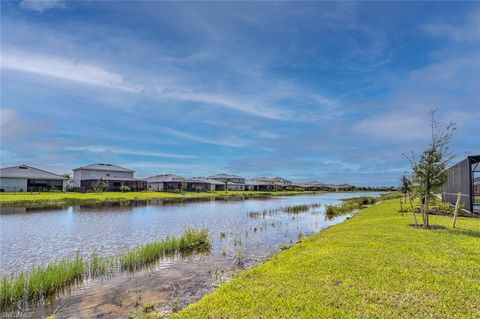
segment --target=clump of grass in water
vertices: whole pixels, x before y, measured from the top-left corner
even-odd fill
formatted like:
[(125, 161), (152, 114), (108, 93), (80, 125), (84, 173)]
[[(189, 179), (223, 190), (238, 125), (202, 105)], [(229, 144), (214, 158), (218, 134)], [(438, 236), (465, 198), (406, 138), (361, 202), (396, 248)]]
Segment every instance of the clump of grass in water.
[(374, 204), (377, 202), (377, 198), (369, 197), (363, 196), (365, 197), (359, 197), (351, 198), (343, 200), (340, 205), (326, 205), (326, 217), (330, 219), (353, 212), (353, 211), (361, 209)]
[(304, 205), (288, 206), (281, 208), (282, 211), (287, 213), (296, 214), (302, 213), (304, 212), (308, 212), (310, 209), (319, 207), (321, 205), (319, 204), (310, 204), (308, 205), (306, 204)]
[(295, 214), (303, 213), (308, 211), (313, 208), (317, 208), (321, 206), (321, 204), (305, 204), (303, 205), (287, 206), (274, 209), (269, 209), (262, 211), (254, 211), (248, 212), (249, 217), (252, 218), (257, 218), (276, 215), (280, 213)]
[(43, 267), (37, 267), (27, 272), (23, 272), (14, 276), (3, 276), (0, 281), (0, 311), (13, 309), (17, 306), (38, 302), (46, 297), (61, 291), (71, 285), (75, 284), (88, 277), (92, 278), (103, 275), (118, 268), (131, 271), (136, 270), (167, 255), (179, 254), (186, 255), (208, 251), (211, 246), (211, 240), (207, 229), (198, 230), (189, 228), (179, 237), (169, 237), (165, 239), (138, 247), (119, 256), (109, 257), (102, 257), (94, 252), (89, 260), (82, 257), (78, 254), (72, 259), (63, 259)]
[(166, 239), (141, 246), (131, 250), (119, 256), (121, 269), (132, 271), (143, 267), (157, 260), (161, 257), (178, 253), (182, 255), (188, 255), (207, 251), (210, 249), (211, 243), (210, 237), (207, 229), (195, 230), (197, 229), (187, 228), (181, 237), (167, 237)]

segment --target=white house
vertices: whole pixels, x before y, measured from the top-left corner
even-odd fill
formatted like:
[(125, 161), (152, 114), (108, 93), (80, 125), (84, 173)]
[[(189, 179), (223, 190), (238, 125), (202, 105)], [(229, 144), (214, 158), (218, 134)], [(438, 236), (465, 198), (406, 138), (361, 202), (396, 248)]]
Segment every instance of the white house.
[(0, 169), (0, 192), (37, 192), (55, 190), (66, 191), (66, 182), (67, 178), (63, 176), (46, 171), (26, 165), (19, 165)]
[(91, 189), (95, 188), (99, 180), (102, 179), (106, 182), (106, 191), (120, 191), (122, 186), (128, 186), (133, 191), (146, 190), (146, 182), (138, 179), (134, 178), (134, 171), (126, 168), (111, 164), (101, 163), (97, 163), (73, 169), (74, 174), (73, 179), (74, 188)]
[(246, 185), (245, 184), (246, 181), (245, 178), (237, 175), (232, 175), (221, 173), (222, 174), (218, 174), (211, 176), (207, 178), (210, 179), (218, 181), (224, 183), (226, 186), (227, 190), (245, 190)]

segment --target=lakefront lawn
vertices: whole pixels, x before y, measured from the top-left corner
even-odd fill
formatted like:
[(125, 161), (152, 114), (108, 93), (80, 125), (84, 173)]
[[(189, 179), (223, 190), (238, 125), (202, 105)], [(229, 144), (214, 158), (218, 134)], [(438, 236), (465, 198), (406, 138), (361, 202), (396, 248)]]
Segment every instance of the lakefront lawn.
[(282, 191), (272, 192), (250, 191), (229, 191), (197, 192), (174, 193), (166, 192), (146, 192), (115, 192), (93, 193), (76, 193), (70, 192), (64, 193), (60, 192), (44, 193), (0, 193), (0, 205), (19, 206), (29, 206), (40, 207), (52, 205), (61, 205), (106, 202), (112, 202), (138, 200), (146, 200), (161, 199), (172, 200), (212, 198), (231, 197), (242, 196), (240, 197), (280, 195), (295, 195), (321, 193), (310, 191)]
[(409, 227), (414, 222), (411, 213), (403, 216), (399, 213), (398, 199), (385, 201), (363, 210), (353, 218), (310, 237), (286, 250), (259, 266), (242, 273), (200, 301), (173, 315), (173, 318), (417, 318), (480, 318), (480, 218), (458, 218), (456, 230), (451, 228), (451, 218), (443, 216), (431, 216), (431, 225), (444, 225), (445, 229), (428, 230)]

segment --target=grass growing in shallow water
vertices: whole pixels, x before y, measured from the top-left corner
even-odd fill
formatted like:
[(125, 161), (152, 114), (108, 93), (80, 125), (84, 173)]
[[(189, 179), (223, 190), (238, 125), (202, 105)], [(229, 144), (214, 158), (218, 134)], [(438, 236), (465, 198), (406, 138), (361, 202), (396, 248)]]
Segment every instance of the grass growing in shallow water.
[(162, 240), (140, 246), (118, 256), (112, 257), (102, 257), (94, 252), (89, 260), (78, 255), (72, 259), (64, 259), (50, 264), (44, 267), (36, 267), (30, 271), (11, 276), (4, 276), (0, 281), (0, 310), (4, 311), (14, 309), (18, 304), (23, 305), (38, 302), (44, 298), (52, 295), (86, 278), (91, 278), (103, 275), (118, 268), (131, 271), (139, 269), (158, 260), (163, 257), (176, 254), (187, 255), (208, 251), (212, 243), (207, 229), (186, 229), (180, 237), (168, 237)]
[(189, 228), (185, 230), (182, 236), (178, 237), (168, 237), (163, 240), (146, 244), (142, 246), (133, 249), (119, 256), (120, 265), (123, 270), (133, 271), (143, 267), (157, 260), (164, 255), (171, 255), (177, 253), (185, 255), (208, 251), (210, 248), (211, 242), (207, 228), (199, 230)]

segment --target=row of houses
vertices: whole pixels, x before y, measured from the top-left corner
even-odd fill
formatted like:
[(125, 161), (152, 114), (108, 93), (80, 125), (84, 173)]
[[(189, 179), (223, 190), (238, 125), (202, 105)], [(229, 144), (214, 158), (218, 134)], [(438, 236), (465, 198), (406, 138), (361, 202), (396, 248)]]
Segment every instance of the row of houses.
[(94, 189), (98, 186), (100, 179), (105, 182), (105, 191), (119, 191), (127, 187), (132, 191), (164, 191), (168, 192), (181, 191), (197, 192), (206, 191), (240, 191), (244, 190), (259, 191), (274, 191), (292, 189), (319, 190), (348, 191), (354, 188), (349, 184), (337, 185), (330, 185), (314, 181), (305, 183), (295, 183), (281, 177), (268, 178), (262, 177), (247, 179), (241, 176), (222, 173), (210, 176), (186, 178), (171, 174), (156, 175), (145, 179), (138, 179), (133, 176), (136, 171), (112, 164), (97, 163), (73, 169), (73, 179), (71, 180), (66, 176), (59, 175), (26, 165), (14, 166), (0, 169), (0, 192), (32, 192), (56, 190), (61, 191), (66, 191), (68, 186), (75, 191), (83, 192)]

